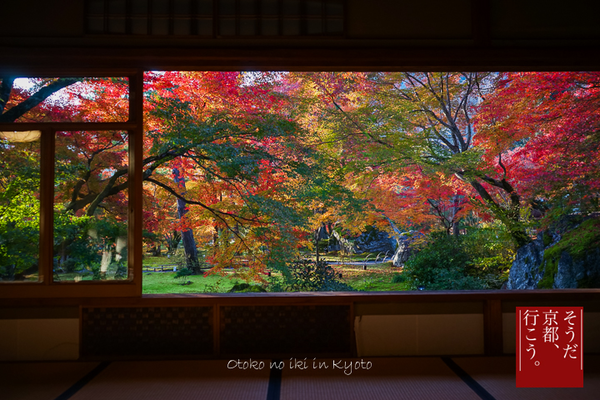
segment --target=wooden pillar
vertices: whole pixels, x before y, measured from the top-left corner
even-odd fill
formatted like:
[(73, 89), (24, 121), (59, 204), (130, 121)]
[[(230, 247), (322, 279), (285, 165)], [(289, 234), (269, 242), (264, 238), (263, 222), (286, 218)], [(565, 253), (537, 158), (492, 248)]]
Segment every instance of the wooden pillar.
[(484, 301), (484, 354), (487, 356), (498, 356), (503, 354), (503, 332), (502, 315), (501, 300), (497, 299), (489, 299)]

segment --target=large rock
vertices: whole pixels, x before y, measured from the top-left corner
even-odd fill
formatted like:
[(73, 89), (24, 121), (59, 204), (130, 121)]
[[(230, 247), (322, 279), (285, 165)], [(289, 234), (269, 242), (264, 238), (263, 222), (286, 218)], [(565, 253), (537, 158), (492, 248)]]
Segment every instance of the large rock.
[(507, 284), (507, 289), (536, 289), (540, 280), (543, 278), (544, 272), (543, 270), (540, 271), (544, 255), (544, 250), (543, 235), (540, 235), (536, 240), (518, 249), (515, 259), (510, 270), (509, 277)]
[(359, 252), (366, 253), (364, 252), (375, 253), (388, 253), (391, 255), (394, 251), (395, 245), (395, 241), (390, 237), (388, 233), (377, 229), (372, 229), (362, 234), (356, 239), (354, 243)]
[(388, 253), (389, 255), (393, 254), (396, 246), (395, 240), (390, 237), (388, 233), (377, 229), (371, 229), (355, 238), (345, 238), (335, 230), (332, 235), (336, 240), (338, 248), (331, 247), (329, 251), (338, 250), (345, 254), (376, 253)]
[(409, 234), (403, 234), (397, 239), (398, 245), (393, 256), (391, 260), (394, 267), (403, 267), (405, 262), (414, 254), (417, 254), (412, 246), (411, 246), (415, 238)]
[(595, 288), (600, 287), (600, 249), (596, 248), (585, 255), (584, 259), (575, 259), (567, 252), (562, 252), (561, 256), (558, 262), (558, 272), (554, 278), (554, 283), (553, 287), (558, 288), (576, 288), (580, 287)]
[(599, 220), (593, 219), (575, 226), (570, 221), (566, 223), (562, 222), (560, 227), (540, 234), (536, 240), (518, 250), (509, 274), (507, 289), (565, 288), (600, 287), (600, 249), (597, 244), (600, 234), (597, 230)]
[[(332, 245), (330, 244), (328, 251), (339, 251), (344, 254), (355, 254), (359, 252), (355, 245), (353, 240), (347, 239), (342, 236), (339, 232), (334, 230), (331, 237), (335, 239), (335, 244)], [(331, 243), (331, 238), (329, 242)]]

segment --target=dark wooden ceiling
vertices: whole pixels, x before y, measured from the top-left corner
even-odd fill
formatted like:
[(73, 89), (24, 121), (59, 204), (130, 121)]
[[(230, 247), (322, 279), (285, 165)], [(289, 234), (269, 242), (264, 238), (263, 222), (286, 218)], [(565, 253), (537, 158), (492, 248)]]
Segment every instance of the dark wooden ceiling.
[(463, 0), (418, 2), (402, 0), (159, 0), (64, 0), (58, 3), (39, 0), (7, 2), (0, 14), (0, 74), (34, 75), (105, 72), (122, 73), (132, 70), (207, 69), (356, 70), (585, 70), (600, 68), (600, 26), (592, 10), (595, 3), (590, 0), (580, 0), (567, 3), (550, 0)]

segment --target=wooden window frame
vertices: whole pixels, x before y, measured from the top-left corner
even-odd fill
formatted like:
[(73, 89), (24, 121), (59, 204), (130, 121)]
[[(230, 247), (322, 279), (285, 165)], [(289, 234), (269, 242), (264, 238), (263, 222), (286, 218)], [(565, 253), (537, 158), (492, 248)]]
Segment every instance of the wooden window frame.
[[(80, 298), (95, 297), (140, 297), (142, 293), (142, 174), (143, 152), (143, 71), (139, 70), (118, 74), (91, 74), (96, 77), (125, 76), (129, 81), (129, 119), (124, 122), (54, 122), (0, 123), (0, 130), (20, 131), (25, 130), (38, 130), (42, 132), (40, 143), (41, 150), (40, 169), (40, 221), (39, 282), (9, 282), (0, 284), (0, 298), (39, 298), (76, 297)], [(55, 132), (63, 131), (110, 131), (112, 130), (127, 131), (129, 141), (129, 155), (128, 242), (128, 279), (120, 281), (53, 282), (53, 234)], [(90, 73), (65, 75), (50, 74), (50, 76), (89, 77)]]

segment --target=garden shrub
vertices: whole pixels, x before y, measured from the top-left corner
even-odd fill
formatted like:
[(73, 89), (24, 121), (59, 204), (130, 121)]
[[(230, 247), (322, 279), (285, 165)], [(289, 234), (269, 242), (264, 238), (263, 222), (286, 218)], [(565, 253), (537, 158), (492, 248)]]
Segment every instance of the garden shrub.
[(310, 260), (302, 260), (291, 263), (287, 267), (287, 273), (283, 273), (283, 278), (271, 278), (270, 291), (354, 291), (355, 289), (337, 279), (335, 272), (326, 262), (321, 260), (317, 262)]
[(254, 285), (247, 283), (237, 283), (228, 291), (231, 293), (244, 293), (261, 292), (265, 292), (267, 291), (263, 286), (259, 285)]
[(484, 280), (489, 288), (500, 288), (504, 282), (508, 281), (508, 275), (516, 254), (516, 250), (515, 245), (509, 233), (503, 226), (498, 224), (487, 227), (473, 228), (465, 235), (461, 236), (463, 245), (472, 258), (472, 266), (470, 273)]
[[(423, 286), (426, 290), (459, 290), (500, 288), (508, 276), (508, 271), (514, 257), (514, 250), (509, 239), (505, 240), (504, 232), (496, 229), (486, 228), (470, 229), (467, 234), (456, 237), (447, 235), (443, 232), (436, 232), (429, 235), (417, 254), (410, 258), (405, 264), (402, 274), (409, 283), (413, 290)], [(403, 278), (393, 278), (399, 280)]]

